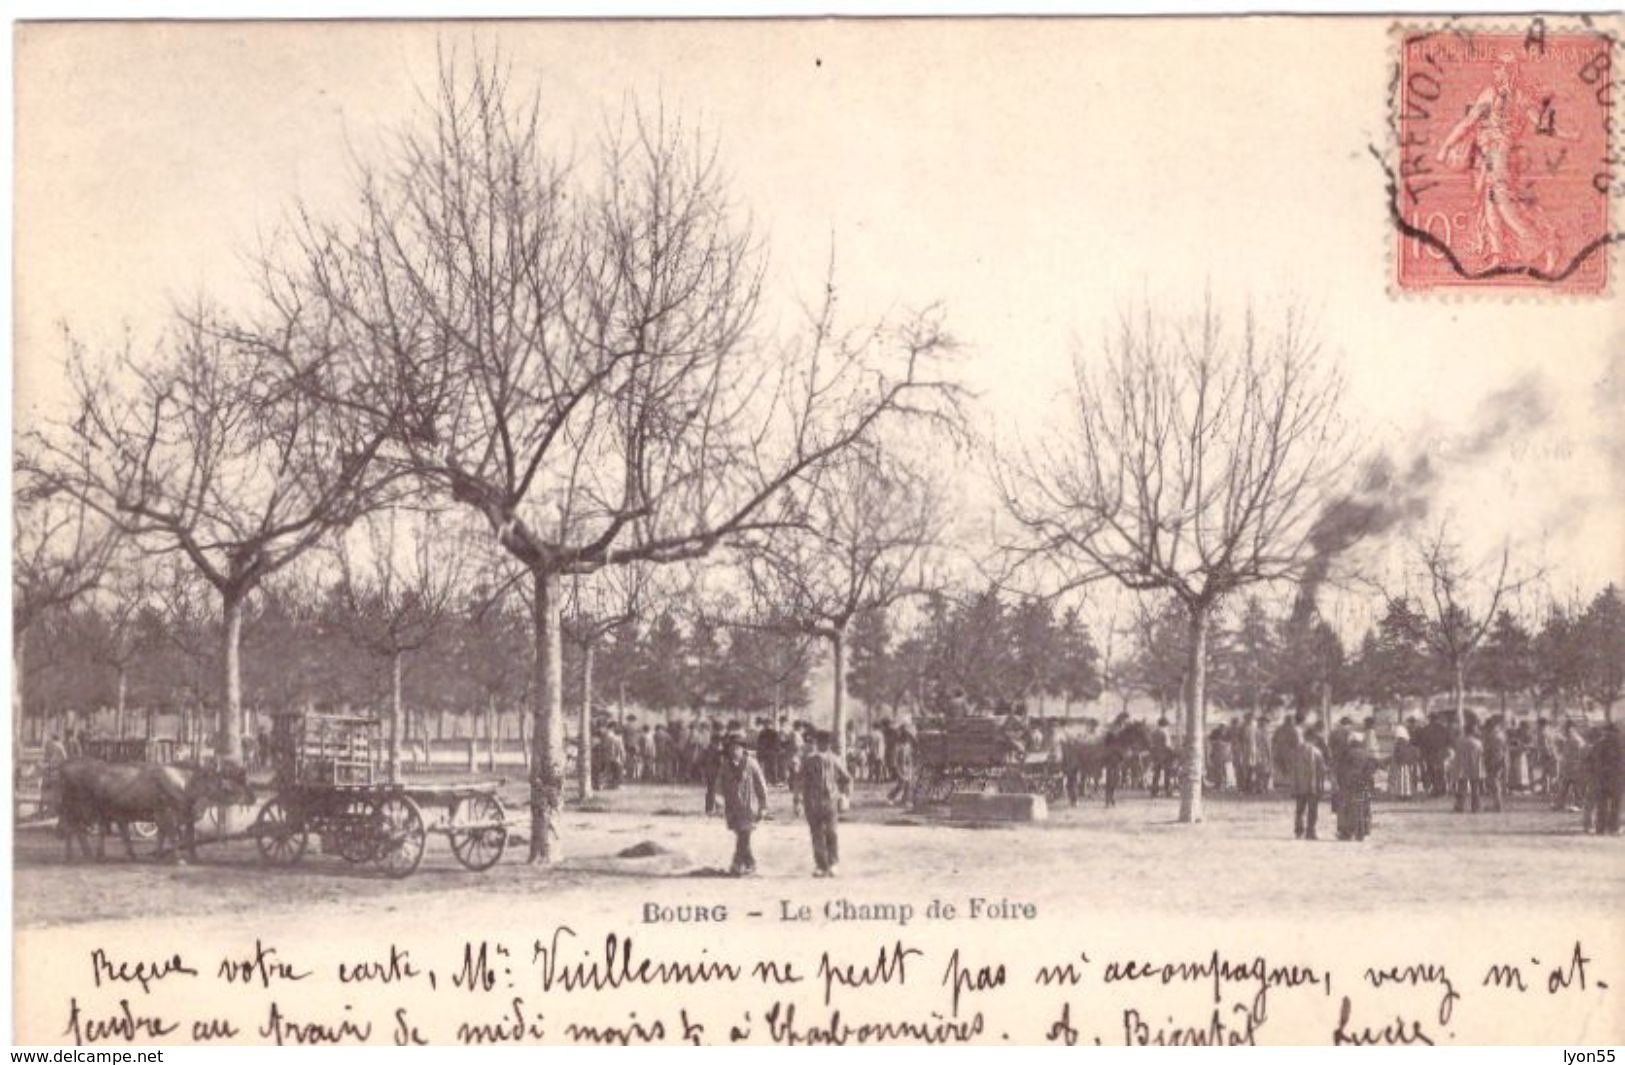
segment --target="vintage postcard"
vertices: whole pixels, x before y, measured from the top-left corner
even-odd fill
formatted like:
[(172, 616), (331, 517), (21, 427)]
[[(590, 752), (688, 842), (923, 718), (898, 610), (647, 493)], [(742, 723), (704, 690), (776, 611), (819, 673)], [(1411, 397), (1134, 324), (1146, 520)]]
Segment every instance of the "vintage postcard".
[(1625, 1043), (1625, 855), (1619, 829), (1625, 640), (1625, 314), (1621, 314), (1618, 17), (655, 20), (16, 23), (11, 842), (15, 1043), (109, 1049), (166, 1044), (369, 1045), (1603, 1045)]

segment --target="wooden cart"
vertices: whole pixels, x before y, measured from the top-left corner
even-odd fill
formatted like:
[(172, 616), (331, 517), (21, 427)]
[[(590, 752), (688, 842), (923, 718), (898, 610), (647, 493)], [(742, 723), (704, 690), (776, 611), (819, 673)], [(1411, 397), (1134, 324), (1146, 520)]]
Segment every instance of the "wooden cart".
[(383, 779), (379, 769), (382, 753), (380, 721), (369, 717), (306, 714), (277, 717), (270, 740), (275, 793), (263, 806), (249, 832), (265, 861), (288, 866), (304, 858), (312, 836), (318, 837), (320, 850), (357, 865), (372, 865), (391, 878), (409, 876), (420, 864), (429, 834), (445, 835), (457, 860), (469, 870), (483, 871), (495, 864), (506, 850), (510, 822), (493, 784), (444, 786), (392, 784)]
[(947, 717), (924, 723), (918, 736), (918, 756), (912, 791), (914, 803), (944, 803), (955, 791), (984, 790), (990, 786), (1003, 793), (1040, 793), (1053, 800), (1064, 794), (1064, 774), (1059, 758), (1043, 752), (1028, 752), (1023, 738), (1003, 719), (991, 716)]

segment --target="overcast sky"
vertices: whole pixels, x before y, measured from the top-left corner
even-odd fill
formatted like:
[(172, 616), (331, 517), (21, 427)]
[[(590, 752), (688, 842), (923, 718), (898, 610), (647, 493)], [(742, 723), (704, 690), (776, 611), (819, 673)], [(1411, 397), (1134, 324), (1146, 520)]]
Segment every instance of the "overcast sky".
[[(1077, 345), (1092, 353), (1117, 310), (1140, 301), (1190, 309), (1210, 286), (1220, 306), (1303, 304), (1348, 379), (1350, 418), (1402, 460), (1424, 448), (1445, 460), (1436, 516), (1450, 516), (1476, 555), (1509, 537), (1562, 597), (1625, 576), (1625, 473), (1619, 417), (1625, 402), (1625, 318), (1616, 299), (1392, 298), (1383, 175), (1366, 149), (1383, 144), (1392, 49), (1384, 19), (1383, 20), (1061, 21), (721, 24), (509, 24), (479, 28), (434, 25), (26, 26), (17, 40), (17, 424), (25, 427), (60, 387), (58, 322), (103, 342), (127, 327), (149, 339), (169, 302), (203, 290), (233, 298), (242, 254), (301, 197), (321, 211), (343, 209), (354, 153), (372, 154), (382, 133), (408, 119), (440, 47), (500, 47), (522, 89), (539, 84), (560, 152), (590, 159), (603, 123), (631, 99), (656, 102), (717, 138), (737, 196), (768, 237), (772, 257), (768, 327), (794, 325), (793, 297), (816, 293), (833, 236), (844, 298), (853, 315), (941, 302), (998, 433), (1041, 423)], [(1513, 387), (1538, 396), (1542, 424), (1512, 429), (1472, 462), (1448, 459), (1454, 443), (1481, 430), (1485, 401)]]

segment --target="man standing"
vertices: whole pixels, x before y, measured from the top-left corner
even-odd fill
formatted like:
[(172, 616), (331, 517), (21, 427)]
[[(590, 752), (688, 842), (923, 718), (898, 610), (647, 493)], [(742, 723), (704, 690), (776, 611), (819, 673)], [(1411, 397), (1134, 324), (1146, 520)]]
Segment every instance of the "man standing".
[(780, 756), (784, 766), (785, 780), (791, 792), (792, 800), (793, 814), (799, 814), (801, 799), (798, 787), (798, 777), (806, 743), (803, 733), (802, 723), (798, 722), (793, 726), (780, 730)]
[(1508, 760), (1507, 744), (1499, 718), (1492, 718), (1487, 724), (1483, 740), (1484, 772), (1483, 787), (1489, 809), (1493, 812), (1501, 812), (1503, 808), (1503, 798)]
[(1243, 795), (1255, 794), (1256, 777), (1257, 727), (1255, 717), (1251, 712), (1247, 712), (1234, 732), (1234, 749), (1233, 756), (1235, 764), (1238, 788)]
[(1532, 757), (1540, 772), (1540, 790), (1542, 794), (1555, 795), (1554, 787), (1559, 759), (1556, 739), (1552, 734), (1544, 717), (1539, 717), (1536, 722), (1533, 744), (1534, 749)]
[(810, 829), (815, 865), (814, 877), (835, 877), (839, 857), (837, 831), (841, 802), (851, 794), (852, 779), (848, 770), (832, 752), (832, 736), (828, 731), (819, 730), (814, 737), (815, 750), (803, 756), (795, 784)]
[(895, 782), (888, 794), (888, 801), (901, 804), (908, 803), (912, 792), (914, 761), (914, 737), (910, 724), (906, 721), (895, 729), (892, 739), (892, 771)]
[(1272, 759), (1276, 776), (1285, 786), (1290, 787), (1292, 782), (1294, 762), (1299, 745), (1303, 742), (1304, 711), (1298, 709), (1293, 716), (1285, 718), (1271, 735), (1270, 740)]
[(1296, 838), (1314, 840), (1318, 838), (1316, 833), (1319, 802), (1324, 785), (1325, 771), (1325, 757), (1316, 742), (1318, 738), (1318, 726), (1313, 726), (1298, 741), (1292, 753), (1290, 779), (1295, 800), (1294, 832)]
[(1566, 809), (1572, 812), (1580, 812), (1585, 794), (1586, 784), (1584, 771), (1587, 745), (1585, 737), (1580, 730), (1575, 728), (1572, 720), (1565, 720), (1562, 729), (1562, 737), (1559, 749), (1559, 772), (1554, 809)]
[(1167, 718), (1160, 717), (1151, 735), (1151, 773), (1150, 796), (1155, 799), (1159, 794), (1172, 795), (1172, 781), (1175, 756)]
[(1253, 754), (1254, 790), (1256, 794), (1267, 795), (1274, 789), (1274, 760), (1271, 746), (1272, 732), (1269, 713), (1265, 711), (1260, 713), (1251, 735), (1253, 746)]
[(627, 755), (627, 748), (618, 723), (611, 722), (606, 725), (604, 732), (604, 788), (609, 789), (618, 789), (621, 785), (624, 775)]
[(1622, 754), (1620, 737), (1616, 726), (1612, 721), (1603, 725), (1597, 739), (1588, 752), (1589, 788), (1591, 799), (1587, 806), (1594, 806), (1592, 824), (1597, 835), (1616, 835), (1619, 831), (1619, 812), (1621, 797)]
[(783, 783), (779, 752), (780, 737), (770, 718), (758, 718), (757, 751), (758, 758), (768, 782), (775, 785)]
[(1484, 745), (1479, 738), (1476, 720), (1468, 718), (1462, 737), (1456, 742), (1454, 772), (1456, 796), (1455, 813), (1467, 812), (1469, 797), (1471, 813), (1480, 812), (1482, 782), (1484, 766)]
[(742, 736), (733, 733), (727, 738), (721, 763), (712, 777), (706, 798), (706, 813), (714, 813), (717, 796), (721, 795), (727, 827), (736, 835), (736, 845), (730, 871), (735, 876), (751, 875), (757, 870), (751, 847), (751, 835), (756, 825), (765, 815), (767, 807), (766, 783), (760, 766), (746, 749)]
[(1413, 735), (1413, 739), (1418, 745), (1422, 759), (1426, 790), (1430, 795), (1439, 796), (1446, 794), (1445, 768), (1446, 757), (1450, 747), (1449, 730), (1437, 714), (1432, 714), (1425, 725)]

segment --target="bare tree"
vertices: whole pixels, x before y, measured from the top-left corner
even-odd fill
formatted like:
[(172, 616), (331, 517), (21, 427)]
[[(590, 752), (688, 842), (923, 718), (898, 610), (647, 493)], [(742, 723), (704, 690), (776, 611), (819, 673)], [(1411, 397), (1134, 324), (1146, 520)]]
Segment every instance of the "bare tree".
[(578, 723), (577, 793), (583, 801), (593, 794), (590, 751), (593, 709), (594, 661), (599, 644), (612, 633), (637, 619), (643, 608), (649, 574), (647, 566), (628, 565), (602, 570), (588, 576), (576, 575), (569, 580), (567, 602), (561, 613), (562, 634), (581, 652), (582, 684)]
[(1465, 696), (1467, 676), (1473, 659), (1491, 628), (1503, 600), (1528, 582), (1528, 578), (1509, 580), (1510, 544), (1503, 545), (1498, 557), (1475, 566), (1464, 562), (1461, 546), (1450, 538), (1447, 522), (1440, 524), (1433, 535), (1414, 544), (1413, 550), (1425, 581), (1426, 595), (1415, 600), (1427, 622), (1423, 632), (1431, 650), (1445, 668), (1451, 685), (1452, 706), (1458, 728), (1465, 728)]
[(852, 622), (863, 612), (888, 608), (904, 599), (941, 586), (931, 564), (947, 522), (939, 487), (919, 470), (874, 446), (850, 450), (831, 465), (808, 496), (803, 523), (743, 540), (737, 549), (748, 590), (748, 610), (724, 619), (724, 624), (800, 634), (826, 643), (833, 666), (832, 728), (836, 753), (844, 755), (846, 747), (847, 645)]
[[(193, 565), (183, 559), (171, 557), (159, 561), (159, 568), (152, 581), (156, 609), (146, 620), (179, 656), (180, 669), (167, 686), (175, 695), (180, 734), (177, 739), (187, 744), (195, 761), (199, 754), (201, 738), (196, 724), (197, 714), (215, 699), (220, 675), (221, 620), (216, 609), (219, 598)], [(149, 703), (147, 731), (152, 733), (151, 708)]]
[(407, 729), (402, 670), (407, 656), (424, 648), (438, 635), (458, 604), (466, 557), (455, 530), (434, 513), (391, 506), (365, 517), (334, 545), (340, 574), (336, 588), (342, 604), (339, 620), (354, 642), (388, 664), (390, 683), (387, 766), (388, 780), (399, 782), (402, 744)]
[(112, 670), (114, 681), (113, 706), (115, 735), (122, 738), (125, 734), (130, 670), (139, 657), (153, 646), (156, 636), (150, 622), (156, 603), (151, 573), (139, 558), (115, 557), (108, 565), (104, 579), (97, 588), (72, 609), (73, 619), (68, 631), (87, 648), (92, 660)]
[(61, 491), (40, 469), (33, 454), (20, 452), (14, 461), (12, 595), (14, 746), (19, 745), (24, 714), (24, 678), (27, 665), (27, 645), (29, 632), (46, 614), (67, 608), (99, 585), (117, 543), (116, 531), (70, 493)]
[(851, 344), (812, 342), (770, 354), (751, 343), (762, 271), (759, 241), (731, 204), (715, 150), (663, 113), (632, 112), (605, 136), (597, 189), (583, 188), (543, 150), (540, 100), (514, 105), (503, 70), (483, 65), (465, 73), (444, 62), (426, 121), (403, 132), (383, 165), (362, 174), (362, 217), (348, 224), (303, 223), (293, 264), (266, 265), (266, 283), (282, 308), (304, 308), (309, 339), (293, 338), (281, 347), (332, 408), (390, 434), (393, 460), (449, 499), (470, 508), (532, 580), (535, 654), (531, 859), (553, 860), (564, 765), (560, 624), (565, 578), (617, 566), (679, 562), (705, 555), (730, 538), (796, 521), (796, 498), (828, 462), (893, 418), (931, 415), (952, 393), (931, 375), (934, 357), (947, 343), (934, 317)]
[(1020, 542), (1010, 545), (1021, 565), (1043, 570), (1064, 589), (1109, 578), (1136, 592), (1168, 592), (1184, 607), (1189, 632), (1181, 822), (1200, 821), (1208, 628), (1218, 603), (1235, 590), (1262, 582), (1299, 579), (1321, 557), (1312, 538), (1316, 520), (1348, 465), (1349, 451), (1338, 417), (1341, 380), (1320, 370), (1317, 346), (1297, 313), (1286, 312), (1273, 332), (1263, 331), (1250, 309), (1238, 333), (1226, 328), (1209, 300), (1194, 320), (1169, 322), (1150, 310), (1123, 320), (1098, 367), (1076, 358), (1069, 428), (999, 464), (996, 472), (1006, 506), (1022, 531)]
[[(220, 598), (222, 687), (215, 756), (242, 758), (240, 640), (245, 599), (267, 579), (363, 512), (377, 486), (372, 461), (384, 437), (377, 429), (336, 417), (288, 379), (285, 365), (264, 355), (262, 347), (233, 338), (237, 331), (209, 312), (178, 316), (163, 348), (149, 357), (126, 348), (98, 366), (70, 339), (70, 376), (78, 408), (72, 424), (51, 426), (34, 437), (51, 485), (99, 512), (151, 555), (184, 557)], [(283, 335), (294, 326), (291, 319), (282, 321)]]

